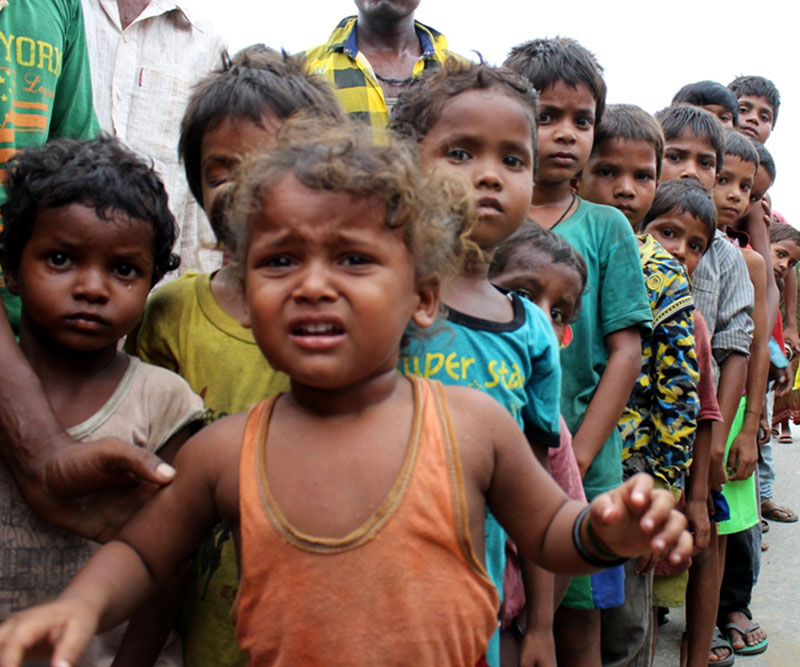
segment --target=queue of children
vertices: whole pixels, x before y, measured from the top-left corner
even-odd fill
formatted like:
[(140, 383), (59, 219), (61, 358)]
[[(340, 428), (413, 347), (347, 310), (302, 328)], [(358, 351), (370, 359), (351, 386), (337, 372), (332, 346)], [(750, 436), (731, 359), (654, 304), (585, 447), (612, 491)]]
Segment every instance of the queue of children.
[[(179, 148), (191, 190), (208, 215), (228, 263), (211, 275), (188, 274), (146, 295), (172, 264), (173, 221), (154, 171), (108, 136), (84, 143), (61, 140), (19, 154), (9, 165), (8, 197), (3, 206), (3, 271), (22, 302), (20, 343), (58, 414), (84, 438), (110, 419), (175, 464), (176, 480), (144, 501), (141, 511), (101, 547), (30, 518), (18, 525), (41, 551), (60, 555), (23, 597), (10, 579), (1, 594), (0, 665), (20, 665), (26, 656), (49, 655), (51, 665), (365, 665), (651, 665), (661, 607), (688, 606), (683, 665), (731, 665), (736, 655), (764, 651), (769, 641), (747, 609), (758, 572), (761, 525), (755, 472), (768, 380), (778, 298), (800, 256), (800, 232), (769, 220), (764, 197), (775, 176), (763, 147), (780, 105), (774, 85), (760, 77), (688, 85), (655, 117), (632, 105), (607, 105), (603, 71), (590, 52), (572, 39), (536, 39), (512, 49), (503, 68), (452, 59), (413, 81), (397, 98), (386, 135), (347, 120), (332, 89), (296, 59), (259, 46), (243, 50), (198, 86), (185, 112)], [(9, 480), (2, 501), (25, 506)], [(12, 536), (13, 549), (30, 549), (22, 537)]]

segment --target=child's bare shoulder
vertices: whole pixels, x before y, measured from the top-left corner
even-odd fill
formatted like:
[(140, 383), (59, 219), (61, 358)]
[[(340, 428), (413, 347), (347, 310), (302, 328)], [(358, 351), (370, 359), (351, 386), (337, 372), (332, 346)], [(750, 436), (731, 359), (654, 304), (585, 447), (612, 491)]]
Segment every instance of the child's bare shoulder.
[(174, 465), (177, 471), (175, 485), (197, 489), (205, 488), (212, 493), (216, 501), (220, 515), (231, 519), (238, 510), (238, 476), (241, 444), (248, 416), (247, 412), (223, 417), (199, 431), (182, 446), (175, 458)]
[(459, 386), (445, 386), (445, 394), (456, 437), (463, 457), (474, 455), (480, 458), (484, 456), (494, 458), (498, 447), (521, 437), (524, 442), (524, 436), (518, 424), (502, 405), (486, 393), (472, 388)]

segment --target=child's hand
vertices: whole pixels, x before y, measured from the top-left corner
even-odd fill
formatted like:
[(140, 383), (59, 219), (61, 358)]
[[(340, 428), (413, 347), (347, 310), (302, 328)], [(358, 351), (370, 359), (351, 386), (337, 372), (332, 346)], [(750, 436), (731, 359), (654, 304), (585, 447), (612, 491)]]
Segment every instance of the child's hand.
[(0, 667), (18, 667), (24, 659), (47, 657), (51, 652), (48, 647), (52, 648), (51, 666), (56, 667), (67, 667), (76, 664), (97, 630), (98, 620), (96, 613), (78, 599), (70, 598), (34, 607), (11, 616), (0, 628)]
[(758, 453), (757, 438), (752, 434), (743, 430), (735, 438), (730, 448), (727, 463), (728, 480), (744, 480), (750, 477), (754, 473), (758, 458)]
[(710, 542), (710, 523), (707, 499), (702, 500), (688, 500), (686, 504), (685, 511), (690, 531), (694, 537), (694, 548), (693, 555), (707, 548)]
[(590, 514), (593, 533), (604, 550), (626, 557), (633, 557), (647, 554), (652, 551), (665, 553), (671, 562), (678, 564), (691, 555), (693, 544), (692, 538), (686, 530), (687, 521), (683, 515), (673, 509), (676, 502), (668, 491), (654, 489), (652, 477), (639, 473), (620, 486), (594, 499), (590, 506)]

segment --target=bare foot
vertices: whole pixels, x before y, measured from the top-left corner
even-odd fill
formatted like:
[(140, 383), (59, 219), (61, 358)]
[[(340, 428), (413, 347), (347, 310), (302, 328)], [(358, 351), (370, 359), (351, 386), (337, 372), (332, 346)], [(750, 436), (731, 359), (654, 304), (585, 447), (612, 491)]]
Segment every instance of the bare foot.
[[(734, 612), (729, 614), (726, 620), (726, 632), (735, 651), (756, 645), (767, 638), (766, 632), (750, 619), (742, 612)], [(729, 625), (734, 623), (740, 630)], [(750, 631), (745, 633), (749, 628), (753, 628)]]

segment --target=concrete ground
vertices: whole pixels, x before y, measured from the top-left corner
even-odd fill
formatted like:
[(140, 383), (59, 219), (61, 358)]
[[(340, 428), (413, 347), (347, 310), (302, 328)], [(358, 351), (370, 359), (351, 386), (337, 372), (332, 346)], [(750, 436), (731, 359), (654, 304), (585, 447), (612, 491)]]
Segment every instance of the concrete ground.
[[(769, 647), (765, 653), (755, 656), (736, 656), (735, 664), (741, 667), (800, 667), (800, 588), (797, 584), (800, 576), (800, 522), (789, 524), (770, 521), (770, 531), (763, 536), (769, 550), (763, 553), (761, 574), (753, 594), (751, 609), (754, 618), (769, 635)], [(791, 445), (778, 443), (776, 439), (772, 441), (777, 475), (774, 496), (776, 501), (800, 513), (800, 427), (794, 426), (795, 442)], [(676, 667), (679, 663), (679, 641), (684, 628), (684, 615), (682, 610), (671, 610), (668, 623), (661, 627), (654, 667)]]

